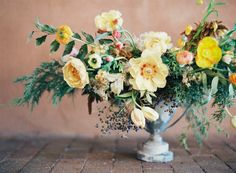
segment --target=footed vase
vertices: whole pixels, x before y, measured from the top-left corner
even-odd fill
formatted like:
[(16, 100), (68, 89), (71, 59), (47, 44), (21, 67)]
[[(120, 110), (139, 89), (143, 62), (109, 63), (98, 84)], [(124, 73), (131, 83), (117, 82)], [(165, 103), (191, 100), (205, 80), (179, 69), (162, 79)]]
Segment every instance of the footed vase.
[(170, 121), (173, 117), (177, 109), (177, 106), (176, 106), (174, 101), (160, 101), (157, 105), (156, 103), (155, 110), (159, 113), (159, 117), (160, 116), (158, 120), (154, 122), (147, 122), (146, 127), (147, 132), (149, 132), (150, 136), (148, 140), (144, 143), (140, 145), (138, 145), (137, 158), (137, 159), (148, 162), (161, 162), (163, 163), (172, 161), (174, 157), (174, 153), (169, 150), (169, 145), (167, 142), (163, 141), (161, 134), (166, 130)]

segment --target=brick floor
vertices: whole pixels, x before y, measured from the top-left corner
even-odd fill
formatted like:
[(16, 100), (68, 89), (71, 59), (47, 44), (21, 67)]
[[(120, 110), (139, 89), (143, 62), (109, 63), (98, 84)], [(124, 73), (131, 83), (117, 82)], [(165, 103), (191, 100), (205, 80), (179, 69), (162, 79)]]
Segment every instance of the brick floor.
[(198, 148), (196, 144), (191, 144), (189, 151), (184, 150), (174, 139), (165, 139), (170, 143), (171, 149), (175, 154), (175, 158), (173, 162), (164, 164), (158, 163), (149, 163), (140, 161), (135, 159), (135, 152), (138, 143), (146, 140), (141, 138), (137, 139), (126, 139), (118, 138), (116, 139), (104, 137), (98, 138), (52, 138), (48, 139), (44, 138), (30, 139), (10, 139), (4, 138), (0, 139), (0, 173), (232, 173), (236, 172), (236, 139), (235, 136), (228, 140), (219, 138), (215, 139), (211, 139), (200, 148)]

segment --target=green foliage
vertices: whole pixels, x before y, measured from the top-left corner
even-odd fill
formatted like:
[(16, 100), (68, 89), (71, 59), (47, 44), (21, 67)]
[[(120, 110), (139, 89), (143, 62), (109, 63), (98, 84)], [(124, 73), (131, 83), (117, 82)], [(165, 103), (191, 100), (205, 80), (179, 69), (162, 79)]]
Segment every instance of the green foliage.
[(74, 32), (73, 37), (77, 39), (82, 40), (81, 36), (77, 33), (75, 33)]
[(45, 62), (40, 65), (40, 67), (36, 68), (32, 74), (30, 75), (17, 78), (15, 82), (18, 83), (23, 83), (24, 85), (24, 92), (23, 96), (14, 100), (13, 103), (20, 106), (22, 105), (29, 104), (31, 107), (32, 110), (38, 103), (42, 95), (45, 91), (52, 92), (52, 100), (53, 104), (56, 104), (61, 101), (62, 97), (66, 95), (70, 95), (74, 93), (74, 88), (69, 87), (65, 81), (64, 82), (62, 71), (61, 72), (62, 65), (57, 61), (53, 61), (51, 62)]
[(65, 49), (63, 53), (63, 57), (64, 56), (71, 53), (72, 50), (75, 44), (75, 41), (73, 41), (69, 42), (69, 43), (65, 45)]
[(113, 40), (109, 39), (100, 39), (99, 42), (101, 44), (109, 44), (113, 43)]
[(55, 40), (50, 44), (50, 53), (56, 52), (59, 48), (60, 47), (60, 43)]
[(47, 35), (43, 35), (43, 36), (36, 38), (36, 46), (40, 46), (42, 43), (46, 41)]
[(94, 42), (94, 39), (92, 35), (88, 34), (87, 33), (82, 31), (82, 33), (88, 43), (90, 44)]
[(79, 50), (79, 52), (77, 56), (76, 57), (82, 60), (84, 60), (85, 57), (88, 53), (88, 49), (87, 44), (84, 44), (84, 46), (83, 44)]
[(57, 29), (55, 27), (40, 23), (41, 22), (37, 19), (35, 23), (36, 28), (37, 28), (42, 32), (49, 33), (47, 34), (52, 34), (56, 33)]

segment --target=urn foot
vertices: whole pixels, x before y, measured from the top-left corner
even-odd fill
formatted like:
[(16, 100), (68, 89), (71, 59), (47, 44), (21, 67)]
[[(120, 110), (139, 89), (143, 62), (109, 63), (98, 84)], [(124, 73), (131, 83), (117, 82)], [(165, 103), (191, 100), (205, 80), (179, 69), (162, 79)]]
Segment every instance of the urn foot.
[(159, 135), (151, 135), (147, 142), (139, 146), (138, 147), (137, 155), (137, 159), (148, 162), (159, 162), (164, 163), (172, 161), (174, 156), (173, 152), (169, 151), (169, 144), (163, 141), (162, 142), (162, 137)]

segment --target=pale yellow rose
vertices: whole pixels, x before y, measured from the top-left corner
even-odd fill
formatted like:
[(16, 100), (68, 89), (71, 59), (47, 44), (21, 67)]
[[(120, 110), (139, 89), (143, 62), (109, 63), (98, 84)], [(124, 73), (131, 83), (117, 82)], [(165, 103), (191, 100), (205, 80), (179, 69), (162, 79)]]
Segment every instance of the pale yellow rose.
[(135, 126), (143, 128), (145, 127), (145, 119), (144, 114), (140, 109), (136, 108), (134, 108), (134, 109), (131, 113), (131, 119)]
[(167, 33), (163, 32), (148, 32), (140, 35), (140, 40), (138, 44), (140, 49), (143, 50), (153, 48), (158, 48), (160, 49), (162, 53), (164, 53), (168, 50), (166, 49), (171, 49), (173, 45), (171, 41), (171, 38)]
[(67, 62), (62, 69), (63, 71), (64, 79), (70, 87), (75, 88), (79, 88), (81, 89), (85, 87), (85, 85), (89, 83), (89, 77), (85, 66), (81, 60), (73, 57), (70, 57), (70, 58)]
[(129, 71), (132, 77), (129, 81), (133, 88), (133, 89), (143, 91), (147, 91), (154, 92), (159, 88), (164, 88), (166, 85), (166, 78), (168, 75), (168, 68), (162, 61), (161, 56), (161, 52), (156, 49), (148, 49), (144, 51), (143, 52), (140, 58), (134, 58), (130, 59), (129, 63), (130, 65)]
[(151, 121), (155, 121), (159, 118), (159, 114), (153, 109), (149, 107), (142, 107), (141, 109), (144, 114), (144, 116), (147, 120)]
[(122, 26), (123, 22), (123, 19), (121, 18), (122, 14), (118, 11), (114, 10), (110, 10), (109, 12), (103, 12), (102, 14), (95, 17), (95, 24), (97, 28), (103, 31), (113, 31), (118, 29)]

